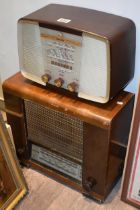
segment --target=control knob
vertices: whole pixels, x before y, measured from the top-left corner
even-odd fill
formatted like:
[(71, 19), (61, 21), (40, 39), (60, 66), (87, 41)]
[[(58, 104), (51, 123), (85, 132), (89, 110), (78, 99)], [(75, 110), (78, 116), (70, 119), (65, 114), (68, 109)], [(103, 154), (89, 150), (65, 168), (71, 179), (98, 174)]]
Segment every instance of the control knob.
[(61, 87), (63, 85), (64, 81), (62, 78), (57, 78), (59, 79), (54, 80), (54, 83), (56, 87)]
[(41, 78), (43, 79), (41, 80), (45, 83), (48, 83), (51, 78), (52, 77), (48, 74), (44, 74)]
[(77, 84), (74, 82), (73, 82), (69, 84), (68, 85), (67, 87), (70, 92), (75, 92), (77, 87)]
[(88, 177), (87, 181), (86, 179), (83, 185), (85, 189), (87, 192), (91, 192), (92, 191), (94, 187), (97, 183), (96, 179), (95, 179), (92, 177)]

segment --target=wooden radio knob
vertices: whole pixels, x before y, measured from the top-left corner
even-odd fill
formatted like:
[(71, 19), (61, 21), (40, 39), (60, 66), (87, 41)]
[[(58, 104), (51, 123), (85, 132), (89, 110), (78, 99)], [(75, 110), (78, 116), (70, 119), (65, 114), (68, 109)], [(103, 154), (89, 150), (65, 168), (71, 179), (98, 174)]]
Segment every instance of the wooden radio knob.
[(95, 179), (91, 177), (90, 177), (85, 181), (84, 186), (84, 187), (87, 192), (89, 192), (93, 190), (93, 188), (97, 183)]
[(51, 78), (52, 77), (48, 74), (44, 74), (41, 78), (43, 79), (41, 80), (45, 83), (48, 83)]
[(70, 92), (75, 92), (77, 87), (77, 84), (74, 82), (73, 82), (69, 84), (68, 85), (67, 87)]
[(54, 83), (56, 87), (61, 87), (62, 86), (64, 82), (62, 78), (57, 78), (59, 79), (54, 80)]

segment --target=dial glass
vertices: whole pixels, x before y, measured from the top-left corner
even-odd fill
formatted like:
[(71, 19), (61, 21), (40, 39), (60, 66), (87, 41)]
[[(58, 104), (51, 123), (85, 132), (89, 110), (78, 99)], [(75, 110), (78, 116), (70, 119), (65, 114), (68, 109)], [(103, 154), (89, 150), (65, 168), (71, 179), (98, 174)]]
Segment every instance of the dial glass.
[(47, 51), (47, 53), (48, 57), (60, 59), (60, 60), (68, 62), (73, 63), (74, 59), (73, 58), (74, 49), (73, 47), (66, 44), (63, 44), (54, 42), (54, 43), (52, 42), (50, 47)]

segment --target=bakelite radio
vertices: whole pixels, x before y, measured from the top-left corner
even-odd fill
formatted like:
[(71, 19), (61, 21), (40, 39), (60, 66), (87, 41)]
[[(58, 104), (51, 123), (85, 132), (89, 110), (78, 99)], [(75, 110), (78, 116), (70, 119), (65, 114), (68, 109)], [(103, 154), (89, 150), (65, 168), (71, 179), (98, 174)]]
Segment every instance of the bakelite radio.
[(59, 93), (55, 90), (47, 89), (43, 86), (25, 78), (19, 73), (6, 80), (3, 85), (4, 96), (8, 123), (11, 125), (15, 143), (17, 154), (21, 162), (29, 167), (39, 170), (61, 182), (66, 184), (80, 191), (84, 194), (97, 200), (102, 203), (120, 176), (122, 172), (130, 126), (133, 107), (134, 95), (123, 91), (111, 101), (105, 104), (95, 103), (78, 98), (75, 96), (69, 96), (64, 93)]
[(62, 88), (71, 92), (76, 93), (78, 97), (97, 102), (105, 103), (115, 96), (120, 90), (124, 88), (133, 77), (134, 73), (135, 47), (135, 41), (136, 35), (134, 22), (126, 18), (89, 9), (63, 5), (52, 4), (20, 19), (18, 23), (18, 42), (19, 50), (20, 68), (23, 75), (27, 78), (43, 85), (55, 86), (60, 89)]

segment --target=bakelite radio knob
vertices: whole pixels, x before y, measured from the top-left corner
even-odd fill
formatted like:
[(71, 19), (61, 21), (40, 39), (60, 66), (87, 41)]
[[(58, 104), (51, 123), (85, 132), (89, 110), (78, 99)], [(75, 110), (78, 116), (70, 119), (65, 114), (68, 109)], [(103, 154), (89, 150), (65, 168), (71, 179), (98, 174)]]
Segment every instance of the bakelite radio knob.
[(62, 78), (57, 78), (59, 79), (54, 80), (54, 83), (56, 87), (61, 87), (63, 85), (64, 81)]
[(75, 92), (77, 87), (77, 84), (74, 82), (73, 82), (69, 84), (68, 85), (67, 87), (70, 92)]
[(48, 83), (51, 78), (52, 77), (48, 74), (44, 74), (42, 77), (42, 81), (45, 83)]

